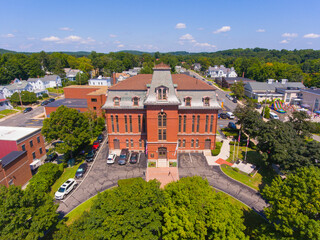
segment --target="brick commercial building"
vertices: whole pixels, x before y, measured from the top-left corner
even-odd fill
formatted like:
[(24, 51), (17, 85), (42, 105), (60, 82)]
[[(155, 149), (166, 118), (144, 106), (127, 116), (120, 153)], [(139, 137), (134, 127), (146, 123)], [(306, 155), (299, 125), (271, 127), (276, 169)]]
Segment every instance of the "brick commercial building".
[(217, 127), (217, 117), (220, 107), (216, 99), (216, 93), (214, 88), (202, 81), (183, 74), (175, 74), (171, 75), (169, 66), (162, 64), (155, 66), (153, 74), (141, 74), (127, 79), (109, 88), (107, 99), (105, 104), (102, 108), (106, 110), (106, 118), (110, 149), (118, 149), (127, 148), (131, 150), (136, 150), (147, 151), (148, 159), (177, 159), (177, 151), (190, 151), (199, 152), (205, 149), (211, 149), (215, 148), (216, 133)]
[(23, 185), (32, 177), (31, 173), (30, 164), (36, 159), (40, 159), (45, 157), (46, 153), (44, 141), (40, 128), (9, 127), (0, 126), (0, 161), (1, 159), (0, 168), (0, 184), (5, 185), (12, 184), (19, 185)]
[(99, 86), (77, 85), (73, 85), (64, 88), (64, 92), (65, 98), (63, 99), (57, 100), (45, 106), (45, 113), (47, 117), (50, 117), (51, 112), (54, 112), (59, 106), (63, 105), (67, 107), (75, 109), (81, 112), (85, 112), (90, 111), (95, 112), (98, 116), (102, 116), (103, 114), (101, 110), (102, 105), (106, 102), (106, 95), (108, 87), (106, 86)]

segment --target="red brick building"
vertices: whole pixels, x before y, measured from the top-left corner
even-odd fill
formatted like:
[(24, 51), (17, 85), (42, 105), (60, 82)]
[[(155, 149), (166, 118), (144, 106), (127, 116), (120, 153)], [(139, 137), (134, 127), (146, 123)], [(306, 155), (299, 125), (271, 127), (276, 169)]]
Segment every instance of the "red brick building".
[(32, 177), (31, 172), (30, 165), (34, 159), (40, 159), (46, 155), (44, 140), (43, 136), (41, 134), (41, 128), (9, 127), (0, 126), (0, 161), (1, 159), (0, 168), (0, 184), (5, 185), (12, 184), (19, 185), (23, 185)]
[(63, 99), (57, 100), (45, 106), (45, 112), (47, 117), (49, 117), (51, 112), (54, 112), (59, 106), (64, 105), (64, 106), (78, 110), (80, 112), (85, 112), (90, 111), (94, 112), (99, 116), (103, 115), (101, 108), (106, 100), (106, 95), (108, 87), (106, 86), (99, 86), (77, 85), (73, 85), (64, 88), (64, 92), (65, 98)]
[(169, 66), (162, 64), (155, 66), (153, 74), (141, 74), (127, 79), (109, 88), (106, 104), (102, 107), (106, 112), (106, 122), (109, 138), (109, 145), (110, 149), (119, 149), (126, 148), (134, 150), (138, 150), (147, 151), (149, 159), (176, 159), (177, 151), (182, 151), (199, 152), (205, 149), (211, 149), (215, 148), (216, 133), (217, 127), (217, 117), (220, 107), (216, 99), (215, 88), (202, 81), (183, 74), (175, 74), (171, 75)]

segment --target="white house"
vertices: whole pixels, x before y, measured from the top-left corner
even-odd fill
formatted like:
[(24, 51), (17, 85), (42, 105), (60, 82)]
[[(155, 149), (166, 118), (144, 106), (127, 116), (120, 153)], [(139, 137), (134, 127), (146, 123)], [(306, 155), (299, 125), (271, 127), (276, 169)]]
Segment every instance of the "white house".
[(213, 67), (210, 66), (208, 70), (208, 75), (209, 75), (213, 78), (225, 77), (226, 78), (234, 78), (238, 76), (236, 72), (235, 71), (234, 67), (228, 68), (227, 68), (222, 65), (218, 66), (219, 65), (216, 65)]
[(111, 86), (112, 79), (109, 77), (105, 77), (99, 76), (99, 77), (94, 79), (90, 79), (88, 80), (88, 84), (91, 86)]
[(0, 86), (0, 99), (4, 99), (10, 97), (11, 95), (9, 89), (5, 86)]
[(194, 70), (196, 71), (200, 71), (201, 69), (201, 64), (199, 63), (195, 63), (194, 66)]
[(76, 80), (76, 76), (78, 73), (82, 73), (84, 72), (78, 69), (64, 68), (64, 70), (66, 74), (67, 79), (71, 81), (75, 81)]
[(56, 75), (47, 75), (41, 78), (29, 78), (27, 81), (33, 86), (34, 90), (44, 90), (48, 88), (61, 87), (62, 85), (60, 76)]
[(10, 95), (5, 97), (10, 97), (13, 93), (17, 92), (26, 91), (33, 92), (33, 88), (32, 85), (25, 80), (20, 81), (19, 79), (19, 82), (14, 83), (9, 85), (3, 86), (7, 88), (9, 94)]

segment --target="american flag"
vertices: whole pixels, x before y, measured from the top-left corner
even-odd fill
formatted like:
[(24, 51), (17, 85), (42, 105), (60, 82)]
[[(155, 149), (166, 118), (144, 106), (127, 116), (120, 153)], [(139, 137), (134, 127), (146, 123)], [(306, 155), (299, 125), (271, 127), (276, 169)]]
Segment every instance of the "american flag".
[(240, 131), (239, 134), (238, 141), (240, 144), (241, 133)]

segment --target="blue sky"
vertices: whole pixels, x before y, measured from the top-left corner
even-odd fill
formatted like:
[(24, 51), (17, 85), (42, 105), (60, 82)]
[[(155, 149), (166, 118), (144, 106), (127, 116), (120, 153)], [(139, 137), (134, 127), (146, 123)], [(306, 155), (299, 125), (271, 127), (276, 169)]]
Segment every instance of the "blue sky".
[(221, 1), (197, 0), (169, 0), (133, 0), (93, 0), (89, 1), (79, 0), (1, 0), (0, 29), (0, 48), (18, 51), (89, 51), (106, 52), (124, 50), (136, 50), (152, 52), (156, 51), (165, 52), (171, 51), (210, 52), (235, 48), (250, 48), (259, 47), (271, 49), (320, 49), (320, 0), (307, 0), (303, 1), (293, 0), (227, 0)]

